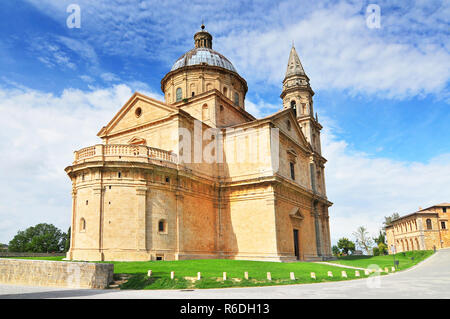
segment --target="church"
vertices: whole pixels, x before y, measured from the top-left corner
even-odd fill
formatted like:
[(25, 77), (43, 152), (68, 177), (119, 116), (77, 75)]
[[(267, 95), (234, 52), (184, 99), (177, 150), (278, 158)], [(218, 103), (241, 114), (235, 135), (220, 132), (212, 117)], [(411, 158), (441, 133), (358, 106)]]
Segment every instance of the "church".
[(314, 113), (313, 90), (295, 48), (291, 48), (284, 80), (282, 84), (280, 110), (259, 120), (245, 110), (247, 83), (227, 58), (213, 49), (213, 37), (202, 24), (201, 30), (194, 35), (194, 47), (179, 58), (160, 82), (165, 101), (160, 101), (136, 92), (130, 98), (98, 133), (101, 142), (74, 152), (74, 162), (65, 169), (72, 183), (71, 244), (66, 257), (71, 260), (102, 261), (136, 261), (202, 259), (212, 258), (286, 262), (328, 260), (331, 256), (328, 208), (333, 204), (326, 197), (324, 166), (327, 160), (321, 154), (320, 132), (322, 127)]

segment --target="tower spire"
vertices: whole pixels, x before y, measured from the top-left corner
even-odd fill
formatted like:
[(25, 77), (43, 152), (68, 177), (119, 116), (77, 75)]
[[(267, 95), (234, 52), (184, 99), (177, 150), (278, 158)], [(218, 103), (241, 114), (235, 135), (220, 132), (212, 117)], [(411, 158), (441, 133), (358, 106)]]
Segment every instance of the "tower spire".
[(295, 75), (306, 76), (305, 72), (302, 65), (299, 57), (296, 50), (293, 42), (292, 41), (292, 46), (289, 57), (285, 78)]

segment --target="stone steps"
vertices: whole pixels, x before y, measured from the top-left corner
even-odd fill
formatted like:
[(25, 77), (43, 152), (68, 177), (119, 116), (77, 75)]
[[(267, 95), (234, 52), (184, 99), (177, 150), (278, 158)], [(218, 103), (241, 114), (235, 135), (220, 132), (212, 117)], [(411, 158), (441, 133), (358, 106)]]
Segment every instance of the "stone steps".
[(131, 276), (132, 275), (126, 274), (115, 274), (114, 277), (114, 281), (108, 285), (108, 288), (111, 289), (120, 289), (120, 285), (121, 285), (127, 282)]

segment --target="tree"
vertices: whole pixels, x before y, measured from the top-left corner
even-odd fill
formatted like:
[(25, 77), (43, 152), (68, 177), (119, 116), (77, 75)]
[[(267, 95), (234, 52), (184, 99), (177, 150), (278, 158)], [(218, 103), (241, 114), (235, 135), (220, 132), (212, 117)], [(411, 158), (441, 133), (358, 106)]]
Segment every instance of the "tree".
[(372, 240), (369, 236), (369, 234), (367, 230), (364, 226), (361, 226), (357, 228), (356, 232), (352, 233), (355, 238), (356, 243), (361, 249), (365, 250), (368, 255), (373, 244)]
[(332, 252), (334, 256), (338, 256), (340, 253), (340, 249), (335, 245), (333, 245), (332, 248)]
[(386, 245), (386, 239), (384, 231), (380, 230), (379, 233), (378, 237), (373, 238), (373, 240), (378, 246), (381, 242), (382, 243)]
[(346, 238), (342, 238), (338, 240), (337, 247), (342, 250), (343, 253), (348, 254), (349, 251), (354, 252), (355, 250), (355, 245), (353, 242)]
[(383, 222), (384, 228), (388, 226), (396, 219), (400, 218), (400, 215), (398, 213), (394, 213), (390, 216), (385, 216), (385, 221)]
[(64, 249), (64, 240), (67, 235), (53, 225), (42, 223), (33, 227), (29, 227), (24, 231), (19, 231), (15, 237), (9, 242), (8, 250), (12, 252), (35, 252), (39, 253), (58, 252), (62, 252)]
[(386, 255), (388, 254), (388, 250), (387, 245), (383, 243), (379, 243), (378, 246), (379, 254), (382, 255)]
[(68, 252), (70, 248), (71, 234), (71, 227), (69, 227), (68, 231), (64, 240), (64, 252)]

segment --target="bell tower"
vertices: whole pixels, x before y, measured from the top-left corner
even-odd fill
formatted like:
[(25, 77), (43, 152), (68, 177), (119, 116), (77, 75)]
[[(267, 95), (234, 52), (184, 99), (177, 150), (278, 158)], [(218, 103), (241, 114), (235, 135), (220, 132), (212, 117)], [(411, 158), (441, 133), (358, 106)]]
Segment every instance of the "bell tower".
[(306, 74), (300, 60), (300, 59), (293, 44), (290, 52), (287, 69), (283, 83), (283, 88), (280, 96), (283, 101), (283, 109), (290, 108), (294, 110), (298, 122), (307, 140), (311, 145), (315, 153), (321, 155), (320, 135), (320, 131), (322, 127), (318, 122), (317, 115), (314, 118), (313, 98), (314, 92), (311, 87), (309, 78)]

